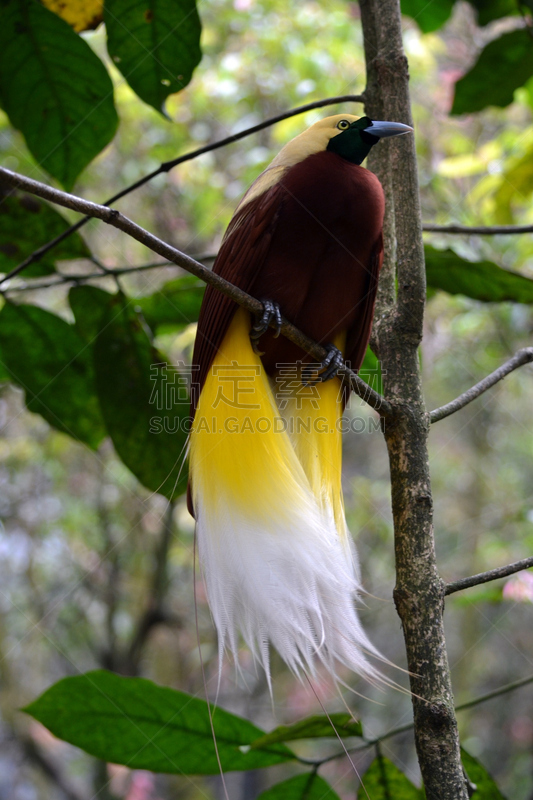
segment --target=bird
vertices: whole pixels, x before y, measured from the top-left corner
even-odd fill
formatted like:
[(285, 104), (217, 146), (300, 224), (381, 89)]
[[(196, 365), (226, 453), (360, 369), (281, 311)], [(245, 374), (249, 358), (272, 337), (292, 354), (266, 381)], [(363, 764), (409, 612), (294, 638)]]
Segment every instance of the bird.
[[(336, 373), (344, 359), (356, 372), (361, 366), (369, 340), (383, 250), (384, 192), (376, 175), (360, 165), (380, 139), (413, 132), (409, 125), (341, 114), (321, 119), (286, 144), (245, 193), (226, 230), (212, 271), (263, 302), (264, 315), (257, 318), (209, 285), (201, 306), (192, 360), (195, 379), (191, 388), (188, 507), (195, 520), (200, 564), (218, 640), (219, 664), (229, 649), (238, 665), (242, 641), (265, 672), (271, 686), (270, 647), (274, 647), (294, 674), (315, 676), (322, 667), (337, 681), (341, 664), (374, 684), (382, 676), (374, 661), (385, 660), (364, 632), (355, 607), (363, 588), (355, 546), (346, 524), (341, 483), (341, 420), (347, 393)], [(313, 364), (307, 353), (279, 334), (282, 315), (328, 351), (323, 364)]]

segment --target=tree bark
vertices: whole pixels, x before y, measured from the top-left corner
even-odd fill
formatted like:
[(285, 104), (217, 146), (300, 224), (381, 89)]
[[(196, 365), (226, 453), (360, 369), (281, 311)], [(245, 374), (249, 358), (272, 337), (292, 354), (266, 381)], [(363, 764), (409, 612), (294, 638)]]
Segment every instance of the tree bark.
[[(404, 136), (379, 145), (369, 166), (377, 173), (384, 186), (388, 207), (385, 232), (386, 256), (375, 320), (374, 340), (383, 369), (385, 394), (394, 408), (394, 414), (382, 423), (390, 461), (395, 542), (396, 572), (395, 604), (402, 623), (406, 647), (413, 703), (416, 748), (428, 800), (466, 800), (468, 794), (462, 767), (443, 625), (444, 585), (438, 574), (434, 547), (433, 512), (427, 445), (429, 423), (422, 392), (418, 350), (422, 337), (426, 290), (425, 270), (414, 136)], [(408, 80), (408, 66), (402, 44), (399, 0), (360, 0), (367, 67), (366, 112), (371, 118), (398, 121), (412, 125)]]

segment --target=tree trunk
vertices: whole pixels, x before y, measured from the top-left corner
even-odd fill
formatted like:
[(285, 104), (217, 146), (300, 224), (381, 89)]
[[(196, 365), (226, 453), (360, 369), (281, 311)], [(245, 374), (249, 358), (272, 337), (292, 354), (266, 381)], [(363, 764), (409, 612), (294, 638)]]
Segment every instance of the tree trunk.
[[(437, 572), (432, 515), (433, 511), (427, 445), (429, 422), (422, 393), (418, 351), (422, 336), (426, 286), (414, 136), (405, 136), (379, 144), (369, 165), (381, 179), (386, 195), (388, 208), (385, 229), (385, 259), (374, 325), (373, 342), (382, 364), (385, 395), (393, 404), (396, 413), (383, 424), (390, 462), (395, 540), (396, 572), (395, 604), (403, 626), (413, 700), (416, 748), (428, 800), (467, 800), (468, 794), (462, 767), (443, 625), (444, 585)], [(408, 83), (408, 66), (402, 44), (399, 0), (360, 0), (367, 68), (366, 112), (371, 118), (412, 123)]]

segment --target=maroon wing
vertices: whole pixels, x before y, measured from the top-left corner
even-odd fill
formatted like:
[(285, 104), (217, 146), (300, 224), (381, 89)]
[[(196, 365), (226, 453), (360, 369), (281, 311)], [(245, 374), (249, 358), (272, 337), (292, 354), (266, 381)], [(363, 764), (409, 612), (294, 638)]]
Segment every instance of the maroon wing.
[(363, 362), (371, 333), (379, 275), (383, 260), (383, 237), (381, 233), (371, 253), (367, 267), (366, 284), (360, 300), (356, 319), (348, 331), (345, 348), (345, 358), (353, 370), (358, 370)]
[[(230, 223), (213, 267), (214, 272), (246, 292), (251, 292), (253, 284), (266, 258), (283, 204), (281, 186), (277, 184), (236, 212)], [(194, 416), (200, 393), (210, 367), (239, 305), (213, 287), (208, 285), (200, 312), (193, 356), (193, 365), (199, 368), (194, 377), (194, 383), (191, 395), (191, 415)]]

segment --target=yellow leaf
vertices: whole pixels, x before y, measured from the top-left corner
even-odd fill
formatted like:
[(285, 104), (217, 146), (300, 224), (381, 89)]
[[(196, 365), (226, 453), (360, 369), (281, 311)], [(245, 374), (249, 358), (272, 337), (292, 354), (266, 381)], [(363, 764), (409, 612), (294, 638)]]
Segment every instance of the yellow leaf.
[(444, 177), (458, 178), (478, 174), (486, 170), (486, 164), (475, 154), (466, 154), (443, 159), (438, 165), (437, 172)]
[(475, 153), (470, 153), (449, 157), (442, 160), (438, 166), (438, 173), (446, 177), (458, 178), (486, 172), (490, 163), (498, 158), (501, 154), (501, 147), (497, 142), (491, 141), (486, 144)]
[(42, 4), (47, 8), (62, 18), (77, 32), (96, 28), (102, 20), (103, 8), (103, 0), (41, 0)]
[(502, 177), (501, 184), (495, 196), (497, 222), (508, 223), (514, 222), (514, 207), (528, 202), (533, 190), (533, 145), (521, 158), (512, 162), (511, 166), (506, 169)]

